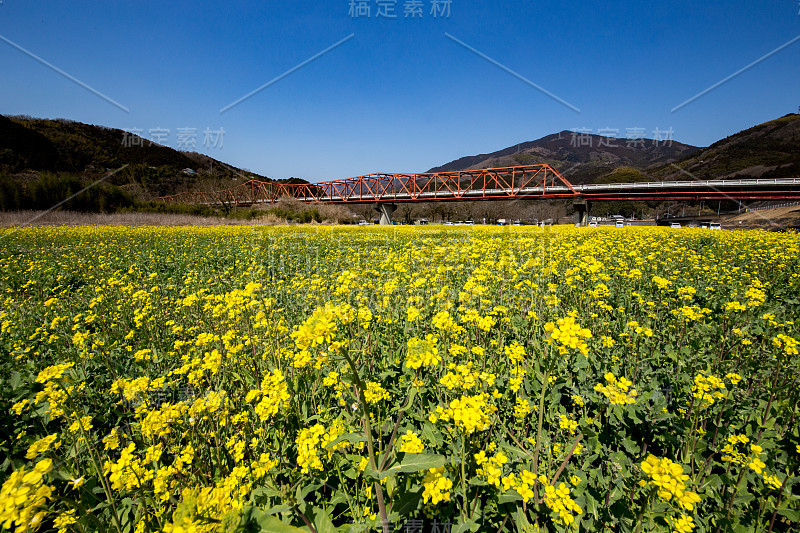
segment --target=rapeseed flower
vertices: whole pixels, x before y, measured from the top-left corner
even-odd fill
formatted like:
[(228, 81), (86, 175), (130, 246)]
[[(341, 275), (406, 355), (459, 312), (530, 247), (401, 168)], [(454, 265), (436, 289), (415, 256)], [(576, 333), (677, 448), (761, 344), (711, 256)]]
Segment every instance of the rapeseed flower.
[(435, 505), (441, 502), (446, 502), (450, 501), (450, 491), (453, 485), (452, 481), (445, 476), (443, 467), (427, 469), (423, 481), (423, 503), (426, 504), (430, 503)]
[(44, 484), (44, 476), (52, 470), (52, 460), (48, 458), (37, 462), (31, 470), (24, 467), (11, 473), (0, 489), (0, 526), (7, 530), (16, 525), (16, 532), (31, 531), (37, 531), (48, 511), (44, 507), (47, 501), (52, 498), (53, 488)]
[(438, 364), (441, 360), (437, 346), (438, 339), (429, 333), (424, 339), (420, 339), (413, 337), (407, 341), (407, 345), (406, 366), (416, 370), (424, 366), (426, 367)]
[(686, 484), (690, 477), (684, 473), (683, 467), (667, 458), (659, 458), (651, 454), (641, 465), (642, 470), (649, 478), (647, 483), (656, 488), (658, 496), (668, 502), (675, 500), (682, 509), (690, 511), (694, 509), (694, 505), (700, 501), (700, 496), (689, 490)]
[(549, 333), (548, 343), (556, 342), (559, 349), (559, 353), (564, 354), (567, 352), (567, 348), (572, 349), (576, 349), (585, 356), (588, 356), (588, 346), (584, 339), (588, 339), (592, 337), (591, 331), (578, 325), (573, 316), (568, 316), (563, 318), (559, 318), (555, 323), (549, 322), (544, 325), (544, 329)]
[(594, 390), (601, 393), (608, 399), (610, 404), (615, 405), (625, 405), (634, 404), (637, 394), (636, 390), (631, 388), (632, 382), (623, 377), (618, 379), (610, 372), (604, 375), (606, 381), (606, 385), (599, 384), (595, 385)]
[(390, 397), (389, 393), (379, 383), (375, 382), (367, 382), (366, 384), (367, 388), (364, 392), (364, 398), (367, 402), (371, 404), (375, 404), (383, 400), (388, 400)]
[(570, 526), (575, 520), (575, 515), (583, 514), (582, 508), (575, 503), (571, 496), (570, 491), (565, 483), (560, 483), (557, 488), (552, 485), (545, 485), (544, 500), (547, 507), (557, 514), (561, 522), (566, 526)]
[(35, 441), (28, 449), (26, 453), (26, 459), (35, 459), (40, 455), (47, 452), (52, 448), (54, 450), (58, 448), (61, 444), (58, 440), (58, 435), (54, 433)]
[(724, 382), (712, 375), (706, 376), (701, 373), (695, 377), (692, 392), (694, 398), (698, 400), (698, 407), (702, 408), (713, 405), (718, 400), (724, 398), (726, 390)]
[(452, 421), (456, 428), (463, 430), (467, 434), (471, 434), (477, 431), (485, 431), (491, 424), (491, 420), (490, 416), (497, 411), (497, 407), (488, 402), (489, 395), (485, 393), (481, 393), (473, 396), (463, 396), (450, 402), (449, 407), (445, 409), (438, 407), (435, 414), (432, 417), (434, 421), (439, 419), (445, 422)]
[(407, 430), (405, 434), (401, 436), (400, 442), (398, 450), (404, 453), (419, 453), (424, 451), (424, 446), (421, 440), (417, 434), (411, 430)]

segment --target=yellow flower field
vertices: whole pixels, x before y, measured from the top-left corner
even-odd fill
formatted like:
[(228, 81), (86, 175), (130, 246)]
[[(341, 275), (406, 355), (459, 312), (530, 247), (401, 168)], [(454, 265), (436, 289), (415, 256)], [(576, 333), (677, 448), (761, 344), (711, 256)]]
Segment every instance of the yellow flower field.
[(800, 332), (800, 238), (793, 233), (680, 231), (658, 228), (478, 227), (387, 227), (38, 228), (6, 232), (0, 241), (1, 409), (0, 528), (17, 531), (209, 532), (214, 531), (589, 531), (642, 532), (788, 531), (800, 525), (800, 423)]

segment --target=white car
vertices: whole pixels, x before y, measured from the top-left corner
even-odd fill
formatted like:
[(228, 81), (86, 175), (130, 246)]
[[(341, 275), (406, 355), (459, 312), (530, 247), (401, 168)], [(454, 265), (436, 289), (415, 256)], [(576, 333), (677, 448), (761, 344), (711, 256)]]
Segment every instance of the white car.
[(594, 220), (593, 220), (588, 223), (588, 227), (597, 227), (598, 225), (598, 223)]
[(720, 223), (712, 222), (709, 225), (709, 229), (712, 230), (721, 230), (721, 225)]
[(623, 228), (625, 225), (624, 220), (622, 219), (616, 219), (615, 226), (615, 227), (619, 228)]
[(365, 220), (362, 220), (358, 222), (358, 225), (362, 226), (365, 225), (370, 225), (370, 223), (369, 222)]
[(670, 228), (675, 229), (679, 229), (681, 228), (681, 224), (676, 222), (672, 222), (670, 225)]

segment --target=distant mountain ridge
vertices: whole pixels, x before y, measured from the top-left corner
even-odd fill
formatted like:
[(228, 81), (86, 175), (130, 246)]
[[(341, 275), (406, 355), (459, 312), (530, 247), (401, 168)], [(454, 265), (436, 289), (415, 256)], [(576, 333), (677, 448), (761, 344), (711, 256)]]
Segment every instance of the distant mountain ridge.
[(251, 179), (270, 181), (286, 181), (307, 183), (303, 180), (272, 180), (260, 175), (228, 164), (200, 153), (175, 150), (122, 130), (61, 119), (52, 120), (20, 116), (0, 116), (0, 173), (13, 176), (22, 181), (43, 173), (69, 174), (84, 179), (96, 179), (111, 170), (129, 165), (124, 171), (112, 177), (109, 182), (137, 195), (152, 198), (189, 190), (227, 187)]
[(656, 142), (650, 139), (643, 139), (644, 145), (631, 139), (614, 138), (565, 130), (536, 140), (516, 144), (494, 152), (463, 157), (429, 170), (436, 172), (546, 163), (560, 172), (572, 183), (581, 184), (619, 175), (614, 170), (637, 169), (642, 179), (655, 181), (664, 180), (713, 179), (743, 177), (778, 178), (800, 176), (800, 114), (790, 113), (782, 117), (762, 123), (727, 137), (705, 148), (692, 146), (672, 140)]
[(568, 174), (568, 179), (575, 184), (589, 182), (620, 167), (629, 167), (644, 170), (679, 160), (697, 151), (700, 148), (671, 140), (657, 142), (651, 139), (625, 139), (564, 130), (558, 133), (545, 136), (537, 140), (524, 142), (490, 153), (462, 157), (438, 167), (431, 168), (430, 172), (436, 172), (546, 163), (562, 173)]
[(722, 139), (707, 147), (693, 153), (676, 164), (656, 169), (649, 173), (654, 179), (685, 179), (690, 176), (697, 179), (756, 178), (779, 178), (800, 177), (800, 114), (791, 113), (782, 117), (762, 123)]
[[(731, 135), (703, 149), (675, 141), (615, 138), (566, 130), (489, 153), (465, 156), (430, 170), (432, 172), (548, 163), (575, 184), (611, 179), (664, 180), (706, 179), (728, 177), (800, 177), (800, 115), (791, 113)], [(150, 199), (185, 191), (209, 191), (229, 187), (250, 179), (296, 183), (308, 183), (301, 179), (272, 180), (199, 153), (179, 151), (136, 136), (137, 143), (124, 143), (123, 139), (132, 135), (121, 130), (61, 119), (55, 120), (0, 115), (0, 175), (10, 187), (25, 187), (27, 183), (47, 174), (70, 175), (84, 182), (99, 179), (110, 170), (127, 165), (125, 170), (111, 177), (107, 182), (140, 199)]]

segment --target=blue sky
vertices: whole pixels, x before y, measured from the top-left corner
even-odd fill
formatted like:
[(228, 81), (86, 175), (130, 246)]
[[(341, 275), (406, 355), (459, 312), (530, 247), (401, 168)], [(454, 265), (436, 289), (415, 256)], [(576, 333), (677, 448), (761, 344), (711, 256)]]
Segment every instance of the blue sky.
[[(655, 129), (673, 131), (674, 140), (704, 146), (758, 123), (798, 110), (800, 103), (800, 39), (677, 111), (670, 110), (800, 35), (800, 0), (740, 1), (509, 1), (498, 3), (457, 0), (439, 2), (439, 17), (431, 15), (432, 0), (421, 0), (422, 17), (404, 17), (414, 0), (367, 0), (371, 16), (351, 17), (350, 0), (229, 2), (196, 0), (191, 2), (20, 0), (1, 0), (0, 5), (0, 113), (65, 118), (124, 129), (169, 130), (165, 143), (178, 148), (178, 129), (195, 132), (196, 149), (228, 163), (274, 178), (301, 177), (316, 182), (379, 171), (419, 172), (462, 156), (492, 151), (566, 129), (616, 130), (621, 138), (634, 127), (651, 139)], [(340, 45), (226, 111), (220, 110), (352, 34)], [(122, 110), (4, 41), (16, 44), (128, 109)], [(479, 52), (581, 111), (577, 112), (475, 53)], [(204, 131), (217, 132), (206, 142)]]

